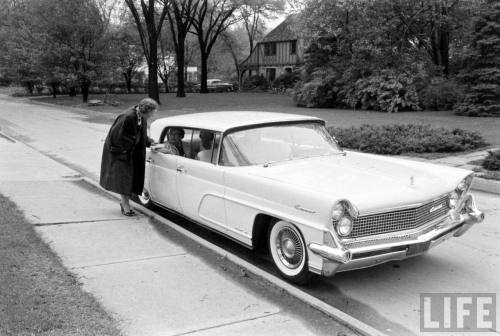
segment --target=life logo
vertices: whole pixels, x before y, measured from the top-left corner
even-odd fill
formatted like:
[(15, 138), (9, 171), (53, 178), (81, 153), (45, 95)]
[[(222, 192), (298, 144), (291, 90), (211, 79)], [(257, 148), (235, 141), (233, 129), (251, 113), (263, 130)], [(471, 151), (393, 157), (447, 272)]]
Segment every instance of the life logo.
[(420, 293), (420, 328), (421, 332), (491, 332), (496, 330), (496, 293)]

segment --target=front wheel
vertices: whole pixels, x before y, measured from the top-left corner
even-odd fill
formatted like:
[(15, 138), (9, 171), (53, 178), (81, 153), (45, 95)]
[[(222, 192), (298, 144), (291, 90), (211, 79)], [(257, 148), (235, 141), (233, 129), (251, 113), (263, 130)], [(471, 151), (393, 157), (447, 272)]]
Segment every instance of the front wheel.
[(138, 195), (137, 194), (138, 201), (139, 199), (140, 204), (147, 208), (152, 209), (154, 206), (153, 202), (152, 202), (150, 194), (148, 190), (144, 188), (142, 194)]
[(283, 221), (277, 221), (270, 226), (268, 233), (268, 248), (275, 267), (280, 275), (287, 280), (294, 283), (302, 285), (310, 281), (312, 274), (308, 271), (307, 254), (307, 249), (301, 234), (293, 224)]

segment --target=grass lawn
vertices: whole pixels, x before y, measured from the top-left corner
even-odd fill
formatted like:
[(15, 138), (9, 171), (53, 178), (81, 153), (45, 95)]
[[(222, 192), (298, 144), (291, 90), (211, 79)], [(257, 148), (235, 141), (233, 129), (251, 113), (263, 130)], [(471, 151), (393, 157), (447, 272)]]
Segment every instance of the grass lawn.
[[(434, 127), (459, 128), (480, 132), (489, 144), (495, 147), (500, 147), (500, 118), (480, 118), (457, 116), (451, 111), (435, 111), (403, 112), (391, 114), (371, 111), (336, 109), (313, 109), (296, 107), (289, 96), (266, 93), (228, 93), (196, 94), (192, 93), (185, 98), (176, 98), (174, 94), (161, 94), (160, 99), (162, 103), (158, 117), (189, 113), (212, 111), (247, 110), (268, 111), (312, 115), (325, 119), (330, 126), (343, 127), (354, 126), (365, 124), (381, 125), (386, 124), (429, 124)], [(37, 99), (40, 101), (57, 104), (91, 109), (100, 113), (86, 113), (92, 121), (108, 123), (114, 119), (114, 115), (122, 111), (126, 108), (136, 103), (146, 95), (143, 94), (133, 94), (129, 95), (113, 95), (120, 104), (116, 107), (111, 106), (89, 107), (81, 103), (81, 96), (73, 97), (66, 96), (55, 99), (49, 97)], [(89, 99), (103, 99), (103, 95), (91, 95)]]
[(42, 240), (38, 237), (31, 224), (27, 223), (23, 216), (13, 203), (0, 194), (0, 335), (121, 335), (113, 319), (104, 311), (93, 297), (82, 290), (79, 283), (62, 265), (58, 258)]

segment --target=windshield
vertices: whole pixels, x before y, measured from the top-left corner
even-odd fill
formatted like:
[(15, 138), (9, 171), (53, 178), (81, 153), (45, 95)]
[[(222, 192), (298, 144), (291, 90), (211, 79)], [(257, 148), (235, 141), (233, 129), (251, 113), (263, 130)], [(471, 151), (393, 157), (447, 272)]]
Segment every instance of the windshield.
[(254, 128), (238, 131), (231, 133), (224, 137), (220, 164), (226, 166), (243, 166), (265, 164), (318, 156), (334, 155), (343, 152), (335, 141), (330, 135), (322, 124), (315, 122), (309, 122), (307, 123), (299, 123), (269, 126)]

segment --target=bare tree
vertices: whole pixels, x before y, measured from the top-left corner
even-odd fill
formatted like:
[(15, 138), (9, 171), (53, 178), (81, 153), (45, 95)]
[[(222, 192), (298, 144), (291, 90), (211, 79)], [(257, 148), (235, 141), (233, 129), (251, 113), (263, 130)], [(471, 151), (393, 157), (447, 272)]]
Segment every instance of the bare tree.
[(241, 5), (238, 11), (247, 35), (251, 52), (255, 45), (255, 41), (263, 36), (265, 28), (264, 20), (275, 18), (275, 14), (280, 13), (284, 11), (285, 4), (285, 0), (244, 0)]
[(148, 66), (148, 96), (159, 103), (158, 70), (158, 40), (161, 34), (162, 26), (168, 11), (168, 4), (165, 2), (158, 2), (154, 0), (140, 0), (140, 6), (141, 14), (139, 11), (134, 0), (125, 0), (126, 3), (131, 12), (137, 27), (140, 39)]
[(185, 43), (187, 34), (188, 34), (193, 23), (195, 13), (197, 13), (201, 0), (170, 0), (168, 4), (169, 8), (167, 15), (168, 15), (171, 33), (176, 55), (177, 71), (177, 97), (185, 97), (185, 79), (184, 75), (185, 63)]
[(244, 32), (242, 26), (234, 30), (227, 30), (221, 34), (222, 38), (223, 44), (227, 52), (229, 52), (233, 61), (237, 76), (239, 85), (241, 88), (241, 72), (240, 65), (248, 55), (249, 51), (246, 41), (245, 37), (246, 31)]
[(238, 20), (233, 14), (238, 7), (238, 3), (232, 0), (202, 0), (197, 12), (194, 17), (193, 23), (193, 27), (198, 38), (200, 48), (201, 68), (201, 93), (208, 93), (207, 83), (208, 75), (208, 59), (214, 45), (221, 33), (223, 33), (227, 28)]

